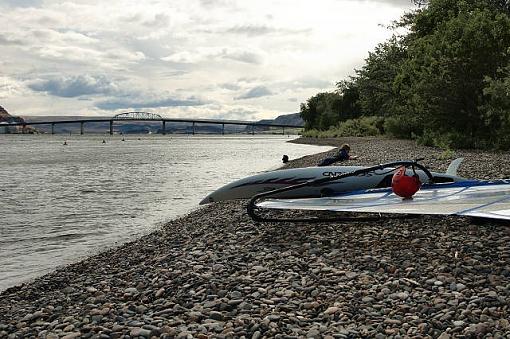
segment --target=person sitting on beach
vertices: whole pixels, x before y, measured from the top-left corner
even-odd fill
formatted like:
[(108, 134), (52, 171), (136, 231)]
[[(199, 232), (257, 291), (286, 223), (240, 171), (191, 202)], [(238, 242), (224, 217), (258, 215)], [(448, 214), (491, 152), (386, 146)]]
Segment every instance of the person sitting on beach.
[(343, 144), (340, 148), (340, 149), (337, 155), (333, 157), (329, 157), (322, 160), (318, 165), (319, 166), (327, 166), (339, 161), (349, 160), (351, 159), (355, 159), (358, 157), (356, 156), (352, 156), (349, 154), (350, 150), (350, 146), (347, 144)]

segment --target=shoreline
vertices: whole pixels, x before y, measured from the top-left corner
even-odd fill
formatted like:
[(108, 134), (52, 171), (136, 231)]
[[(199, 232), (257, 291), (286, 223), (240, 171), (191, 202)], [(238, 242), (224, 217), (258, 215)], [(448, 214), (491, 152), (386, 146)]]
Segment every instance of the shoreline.
[[(510, 228), (493, 222), (474, 224), (469, 218), (433, 217), (371, 222), (307, 224), (303, 223), (261, 224), (253, 222), (245, 213), (246, 200), (210, 204), (195, 210), (183, 217), (171, 221), (151, 234), (54, 271), (27, 284), (10, 288), (0, 293), (0, 337), (14, 338), (32, 336), (51, 338), (100, 337), (108, 338), (239, 337), (253, 338), (270, 337), (328, 337), (332, 338), (404, 336), (439, 337), (462, 336), (467, 337), (510, 336)], [(449, 153), (434, 148), (417, 146), (412, 141), (374, 138), (301, 139), (291, 142), (338, 146), (346, 141), (359, 158), (348, 163), (368, 165), (394, 160), (425, 158), (422, 163), (433, 170), (444, 171), (453, 158), (465, 157), (458, 175), (480, 179), (510, 177), (509, 154), (466, 150)], [(335, 152), (333, 150), (292, 160), (282, 168), (314, 166), (318, 160)]]

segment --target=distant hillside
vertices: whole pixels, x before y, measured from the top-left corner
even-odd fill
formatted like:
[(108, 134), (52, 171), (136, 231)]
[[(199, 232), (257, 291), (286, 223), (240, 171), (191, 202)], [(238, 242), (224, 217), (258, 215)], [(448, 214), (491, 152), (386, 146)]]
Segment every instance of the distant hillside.
[[(272, 124), (276, 124), (293, 125), (300, 126), (304, 125), (304, 122), (300, 115), (300, 113), (293, 113), (291, 114), (281, 115), (277, 117), (274, 119), (266, 119), (258, 121), (259, 123)], [(258, 131), (266, 131), (270, 129), (270, 127), (263, 126), (260, 126), (256, 127), (257, 132)], [(246, 130), (251, 130), (251, 127), (246, 127)]]
[(280, 124), (299, 125), (303, 125), (304, 122), (300, 116), (300, 113), (293, 113), (291, 114), (281, 115), (277, 117), (274, 119), (265, 119), (258, 121), (259, 123), (276, 124)]
[(301, 125), (301, 127), (304, 123), (303, 119), (301, 118), (300, 113), (293, 113), (291, 114), (281, 115), (276, 118), (272, 120), (262, 120), (259, 122), (265, 122), (277, 124), (297, 125)]

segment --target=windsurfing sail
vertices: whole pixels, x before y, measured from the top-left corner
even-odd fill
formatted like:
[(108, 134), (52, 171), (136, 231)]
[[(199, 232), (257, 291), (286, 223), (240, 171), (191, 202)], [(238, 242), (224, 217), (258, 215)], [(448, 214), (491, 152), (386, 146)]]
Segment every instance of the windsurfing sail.
[[(493, 181), (467, 180), (451, 182), (436, 181), (434, 175), (425, 167), (417, 162), (422, 159), (411, 161), (398, 161), (365, 168), (342, 174), (335, 178), (323, 178), (295, 185), (257, 194), (250, 201), (247, 207), (248, 214), (256, 221), (324, 221), (319, 218), (298, 219), (276, 219), (258, 216), (256, 211), (262, 209), (329, 211), (386, 214), (434, 214), (468, 216), (506, 220), (510, 220), (510, 179), (497, 180)], [(329, 181), (369, 174), (390, 167), (388, 172), (398, 176), (406, 176), (405, 168), (412, 171), (415, 179), (421, 178), (416, 171), (421, 170), (426, 176), (426, 180), (419, 191), (414, 190), (411, 195), (401, 195), (392, 182), (392, 188), (357, 190), (350, 192), (338, 192), (320, 197), (294, 198), (279, 198), (281, 194), (307, 186), (323, 185)], [(459, 163), (450, 166), (449, 171), (455, 173)], [(403, 196), (412, 198), (402, 199)]]
[(366, 190), (320, 198), (288, 199), (269, 199), (256, 204), (258, 208), (347, 212), (372, 213), (450, 215), (477, 217), (504, 220), (510, 220), (510, 179), (490, 181), (468, 181), (445, 184), (439, 184), (425, 185), (416, 193), (412, 199), (403, 199), (393, 193), (391, 189)]

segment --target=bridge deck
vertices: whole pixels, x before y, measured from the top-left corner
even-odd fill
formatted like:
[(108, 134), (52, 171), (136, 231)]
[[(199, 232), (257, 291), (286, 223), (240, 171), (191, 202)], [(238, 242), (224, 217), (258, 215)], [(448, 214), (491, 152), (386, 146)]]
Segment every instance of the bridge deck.
[(16, 123), (0, 124), (0, 127), (21, 126), (35, 125), (54, 124), (80, 123), (95, 122), (111, 122), (134, 121), (151, 121), (155, 122), (159, 121), (163, 122), (177, 122), (190, 123), (213, 124), (238, 125), (257, 126), (287, 128), (302, 128), (305, 126), (299, 125), (281, 124), (263, 123), (251, 121), (233, 120), (205, 119), (196, 119), (174, 118), (150, 119), (120, 118), (121, 119), (109, 118), (91, 118), (89, 119), (57, 120), (51, 121), (26, 121), (23, 123)]

